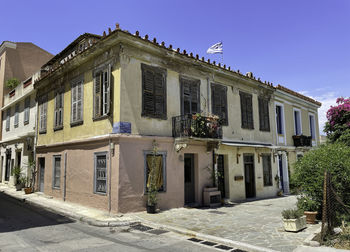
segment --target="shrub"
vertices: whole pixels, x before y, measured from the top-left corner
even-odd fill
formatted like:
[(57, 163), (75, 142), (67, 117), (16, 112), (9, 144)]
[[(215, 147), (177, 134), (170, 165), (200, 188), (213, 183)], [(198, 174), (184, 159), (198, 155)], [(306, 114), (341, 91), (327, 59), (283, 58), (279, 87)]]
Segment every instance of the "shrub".
[(12, 89), (18, 86), (20, 82), (17, 78), (10, 78), (12, 79), (8, 79), (6, 82), (6, 87), (10, 89)]
[(328, 170), (331, 175), (331, 183), (336, 193), (346, 205), (350, 205), (350, 147), (342, 143), (336, 142), (338, 143), (322, 145), (318, 148), (312, 150), (305, 154), (303, 158), (299, 160), (295, 163), (295, 171), (292, 175), (291, 179), (296, 187), (304, 194), (315, 200), (319, 207), (319, 213), (321, 213), (321, 208), (323, 196), (323, 192), (324, 172)]
[(303, 195), (298, 198), (297, 205), (298, 209), (305, 211), (318, 211), (320, 206), (319, 202), (305, 195)]
[(285, 219), (297, 219), (301, 217), (302, 215), (303, 217), (303, 211), (296, 208), (294, 209), (287, 209), (282, 211), (282, 217)]

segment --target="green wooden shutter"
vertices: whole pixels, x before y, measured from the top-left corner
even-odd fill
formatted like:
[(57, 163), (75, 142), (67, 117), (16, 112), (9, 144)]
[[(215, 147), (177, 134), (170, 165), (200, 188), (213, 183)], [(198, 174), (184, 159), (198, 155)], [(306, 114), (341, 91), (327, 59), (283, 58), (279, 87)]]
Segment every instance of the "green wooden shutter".
[(192, 81), (190, 85), (191, 103), (191, 113), (200, 113), (200, 104), (199, 87), (199, 83), (196, 81)]
[(82, 97), (83, 87), (83, 83), (81, 82), (79, 82), (76, 87), (77, 90), (76, 91), (77, 98), (76, 103), (76, 117), (77, 121), (81, 121), (82, 119), (82, 112), (83, 114), (82, 106)]
[(227, 125), (228, 124), (227, 105), (227, 87), (222, 86), (217, 84), (213, 84), (211, 85), (212, 93), (212, 113), (219, 116), (222, 121), (223, 125)]
[(111, 86), (112, 88), (111, 79), (111, 75), (112, 73), (111, 68), (111, 64), (108, 65), (107, 74), (107, 95), (106, 99), (107, 99), (106, 101), (107, 105), (106, 114), (109, 115), (111, 110)]
[(247, 118), (248, 128), (250, 129), (254, 129), (253, 116), (252, 98), (252, 95), (246, 94), (246, 102), (247, 114)]
[(155, 116), (161, 118), (163, 118), (166, 113), (165, 112), (165, 99), (165, 82), (162, 74), (160, 73), (155, 73), (154, 79), (155, 93)]
[(241, 121), (242, 119), (241, 126), (243, 128), (247, 128), (248, 123), (247, 114), (247, 109), (246, 104), (245, 97), (244, 93), (240, 92), (240, 97), (241, 113)]

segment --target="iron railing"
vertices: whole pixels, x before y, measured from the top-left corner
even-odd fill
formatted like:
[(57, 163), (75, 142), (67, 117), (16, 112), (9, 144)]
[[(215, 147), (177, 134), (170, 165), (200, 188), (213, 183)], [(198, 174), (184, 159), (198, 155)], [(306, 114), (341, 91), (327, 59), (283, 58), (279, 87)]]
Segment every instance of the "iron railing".
[(172, 118), (172, 133), (173, 137), (177, 138), (182, 137), (194, 137), (203, 138), (222, 139), (222, 125), (220, 120), (214, 117), (207, 117), (199, 115), (193, 115), (190, 114), (186, 115), (177, 116)]
[(295, 147), (304, 146), (312, 147), (312, 138), (311, 136), (299, 135), (293, 135), (292, 138), (293, 136), (294, 145)]

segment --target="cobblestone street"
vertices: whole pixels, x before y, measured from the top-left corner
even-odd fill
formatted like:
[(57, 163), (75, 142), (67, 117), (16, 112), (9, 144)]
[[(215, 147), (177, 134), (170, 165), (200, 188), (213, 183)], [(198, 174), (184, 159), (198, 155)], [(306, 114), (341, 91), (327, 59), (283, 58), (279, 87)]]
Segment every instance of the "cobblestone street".
[(297, 233), (285, 232), (283, 226), (281, 212), (284, 209), (295, 207), (296, 200), (296, 196), (289, 196), (278, 198), (254, 201), (238, 204), (228, 207), (224, 207), (213, 209), (180, 208), (168, 210), (154, 215), (143, 212), (134, 214), (139, 218), (165, 225), (173, 226), (190, 230), (200, 233), (242, 242), (279, 251), (293, 251), (298, 245), (302, 245), (304, 240), (311, 234), (315, 232), (320, 226), (320, 224), (314, 225), (310, 225), (302, 231)]

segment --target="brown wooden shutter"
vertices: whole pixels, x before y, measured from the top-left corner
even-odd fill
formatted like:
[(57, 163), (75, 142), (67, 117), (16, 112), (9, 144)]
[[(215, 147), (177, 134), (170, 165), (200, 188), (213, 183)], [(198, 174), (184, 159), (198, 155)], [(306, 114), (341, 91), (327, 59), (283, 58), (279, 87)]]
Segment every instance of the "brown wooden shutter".
[(260, 96), (258, 100), (259, 102), (259, 116), (260, 130), (263, 131), (270, 131), (269, 114), (269, 103), (268, 99), (265, 99), (261, 97)]
[(219, 116), (222, 120), (222, 124), (224, 125), (228, 125), (227, 105), (227, 87), (222, 86), (217, 84), (213, 84), (211, 85), (212, 93), (212, 113)]
[(200, 113), (200, 105), (199, 88), (199, 83), (196, 81), (192, 81), (190, 85), (191, 101), (191, 113)]
[(241, 121), (242, 119), (241, 126), (243, 128), (247, 128), (248, 122), (247, 115), (247, 111), (245, 97), (244, 93), (240, 92), (240, 96), (241, 112)]
[(155, 111), (154, 102), (155, 99), (154, 94), (154, 76), (153, 72), (152, 72), (147, 69), (146, 68), (143, 72), (143, 115), (150, 116), (154, 115)]
[(163, 117), (165, 110), (165, 90), (163, 76), (161, 73), (155, 73), (154, 83), (155, 85), (155, 115), (158, 117)]
[(98, 72), (95, 74), (94, 81), (94, 116), (95, 118), (100, 116), (101, 114), (101, 86), (102, 82), (101, 80), (102, 76), (102, 72)]
[(246, 94), (246, 100), (247, 114), (247, 118), (248, 128), (250, 129), (254, 129), (253, 116), (252, 98), (252, 95)]

